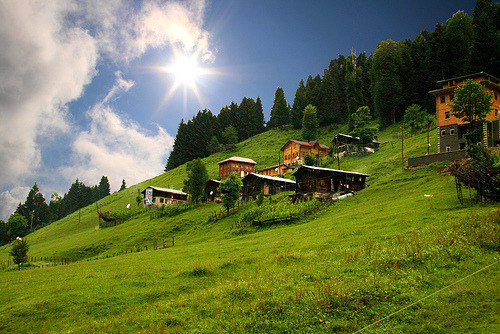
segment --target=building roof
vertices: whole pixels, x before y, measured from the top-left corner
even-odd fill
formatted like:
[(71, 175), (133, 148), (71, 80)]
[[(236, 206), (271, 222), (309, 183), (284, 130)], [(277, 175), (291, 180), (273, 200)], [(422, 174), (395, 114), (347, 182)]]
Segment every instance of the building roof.
[(259, 172), (262, 171), (273, 169), (276, 169), (282, 166), (285, 167), (287, 167), (287, 165), (283, 164), (279, 164), (281, 165), (276, 165), (263, 168), (258, 170)]
[[(484, 72), (476, 73), (448, 79), (437, 81), (438, 84), (440, 84), (455, 80), (463, 80), (478, 77), (484, 77), (484, 80), (478, 81), (480, 84), (488, 86), (495, 89), (500, 90), (500, 79), (497, 78)], [(454, 89), (458, 86), (456, 85), (448, 87), (441, 88), (429, 91), (430, 94), (436, 95), (440, 93), (446, 93), (456, 90)]]
[(452, 80), (456, 80), (460, 79), (461, 80), (469, 78), (480, 77), (484, 77), (488, 80), (492, 81), (496, 83), (500, 83), (500, 79), (497, 78), (485, 72), (482, 72), (481, 70), (481, 72), (470, 74), (452, 78), (437, 81), (437, 83), (443, 83)]
[(294, 175), (298, 172), (305, 169), (307, 170), (316, 171), (321, 171), (338, 173), (343, 174), (357, 175), (362, 176), (368, 177), (371, 175), (367, 174), (347, 171), (341, 170), (332, 169), (319, 167), (305, 165), (301, 165), (293, 174)]
[[(347, 139), (351, 140), (355, 141), (353, 140), (359, 141), (360, 139), (359, 137), (355, 137), (345, 134), (339, 133), (334, 137), (334, 141), (337, 137), (343, 137)], [(381, 143), (375, 140), (372, 140), (373, 143), (377, 143), (379, 144)]]
[(268, 176), (259, 174), (251, 173), (250, 173), (242, 179), (244, 180), (250, 177), (255, 177), (274, 181), (288, 183), (293, 184), (297, 183), (294, 181), (289, 179), (277, 177)]
[(141, 192), (144, 193), (146, 189), (151, 188), (154, 190), (162, 192), (164, 192), (181, 195), (185, 195), (187, 196), (188, 194), (179, 190), (170, 189), (166, 188), (157, 187), (153, 186), (149, 186), (144, 190)]
[(317, 144), (323, 149), (327, 150), (331, 149), (329, 147), (325, 145), (319, 144), (317, 140), (309, 142), (300, 141), (289, 139), (287, 142), (280, 150), (283, 151), (286, 146), (291, 142), (298, 144), (302, 146), (306, 146), (311, 147), (315, 146)]
[(250, 164), (255, 164), (257, 163), (253, 160), (248, 158), (237, 157), (235, 156), (218, 162), (218, 164), (219, 164), (232, 161), (234, 162), (238, 162)]

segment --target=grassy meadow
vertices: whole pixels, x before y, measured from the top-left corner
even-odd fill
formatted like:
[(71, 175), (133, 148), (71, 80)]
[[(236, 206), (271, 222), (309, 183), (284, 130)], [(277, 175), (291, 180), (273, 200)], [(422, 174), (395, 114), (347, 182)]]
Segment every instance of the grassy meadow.
[[(222, 211), (221, 204), (203, 204), (171, 217), (152, 219), (149, 211), (137, 208), (135, 200), (138, 191), (149, 185), (181, 189), (185, 173), (185, 165), (105, 198), (96, 204), (103, 211), (128, 213), (129, 219), (117, 226), (99, 229), (95, 204), (33, 233), (28, 236), (31, 257), (57, 257), (70, 259), (72, 264), (22, 270), (3, 265), (0, 275), (0, 333), (85, 333), (354, 333), (421, 299), (426, 299), (362, 331), (368, 333), (500, 333), (500, 256), (500, 208), (492, 204), (469, 204), (469, 192), (464, 192), (465, 204), (461, 206), (456, 197), (454, 178), (442, 173), (444, 162), (409, 170), (401, 168), (401, 144), (398, 127), (394, 125), (379, 134), (380, 150), (375, 153), (347, 157), (341, 160), (341, 169), (370, 174), (369, 187), (353, 196), (310, 214), (293, 223), (262, 227), (241, 224), (244, 214), (257, 209), (254, 202), (243, 204), (234, 214), (213, 223), (207, 220), (211, 213)], [(236, 150), (218, 153), (204, 159), (210, 176), (216, 178), (219, 170), (216, 162), (234, 155), (253, 158), (260, 168), (277, 163), (279, 149), (289, 139), (301, 136), (294, 130), (274, 130), (259, 135), (237, 145)], [(405, 139), (405, 157), (424, 154), (426, 150), (426, 133)], [(262, 209), (278, 204), (286, 207), (286, 193), (265, 200)], [(337, 129), (323, 128), (318, 139), (328, 146)], [(170, 242), (175, 237), (175, 247), (152, 250), (152, 243)], [(7, 263), (9, 246), (0, 249), (0, 263)], [(337, 168), (337, 160), (324, 160), (325, 167)], [(431, 146), (436, 149), (435, 134)], [(126, 212), (127, 203), (133, 208)]]

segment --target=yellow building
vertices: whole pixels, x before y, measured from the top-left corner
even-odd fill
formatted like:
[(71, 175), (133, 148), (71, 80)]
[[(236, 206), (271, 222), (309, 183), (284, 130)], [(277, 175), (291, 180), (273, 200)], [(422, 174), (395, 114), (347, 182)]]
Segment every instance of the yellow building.
[(466, 149), (466, 142), (463, 136), (467, 129), (467, 125), (462, 120), (455, 117), (452, 113), (449, 104), (454, 99), (454, 92), (457, 87), (464, 84), (468, 80), (472, 80), (481, 84), (486, 92), (490, 92), (492, 96), (492, 110), (487, 114), (484, 126), (484, 140), (483, 145), (486, 147), (500, 146), (500, 129), (499, 125), (500, 115), (500, 85), (500, 80), (484, 72), (438, 81), (439, 84), (442, 84), (442, 88), (429, 92), (436, 97), (436, 112), (438, 131), (438, 150), (440, 153)]

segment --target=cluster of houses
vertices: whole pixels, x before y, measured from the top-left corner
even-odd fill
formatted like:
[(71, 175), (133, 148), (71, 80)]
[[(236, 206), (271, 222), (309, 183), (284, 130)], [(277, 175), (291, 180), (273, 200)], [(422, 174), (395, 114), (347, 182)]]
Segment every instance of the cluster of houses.
[[(292, 201), (313, 197), (321, 199), (326, 199), (363, 189), (366, 185), (366, 178), (370, 175), (359, 173), (304, 165), (305, 156), (309, 154), (322, 158), (328, 155), (329, 147), (321, 144), (316, 141), (308, 142), (293, 140), (289, 140), (282, 148), (283, 163), (255, 171), (256, 162), (249, 158), (235, 156), (218, 162), (219, 168), (219, 180), (211, 179), (206, 182), (204, 200), (209, 201), (220, 201), (219, 187), (222, 180), (234, 174), (242, 178), (242, 184), (241, 196), (242, 200), (249, 200), (256, 199), (261, 192), (265, 197), (287, 191), (296, 191), (289, 197)], [(150, 186), (143, 191), (146, 206), (151, 206), (169, 205), (188, 201), (188, 194), (181, 191)], [(281, 176), (289, 171), (294, 171), (295, 181)]]
[[(300, 199), (313, 196), (324, 199), (350, 192), (358, 191), (366, 187), (366, 178), (370, 175), (359, 173), (304, 165), (305, 156), (311, 154), (321, 158), (326, 156), (330, 148), (315, 141), (309, 142), (293, 140), (288, 140), (281, 149), (283, 160), (276, 165), (263, 168), (255, 172), (256, 162), (252, 159), (240, 157), (233, 157), (218, 162), (219, 168), (219, 180), (212, 179), (207, 182), (205, 192), (205, 200), (214, 201), (219, 198), (218, 189), (222, 180), (233, 174), (240, 176), (243, 184), (241, 195), (243, 200), (255, 199), (262, 191), (265, 196), (276, 194), (285, 191), (295, 191), (295, 194), (290, 196), (291, 200)], [(500, 147), (500, 102), (498, 97), (500, 93), (500, 80), (484, 72), (465, 76), (439, 81), (444, 87), (430, 92), (436, 97), (436, 110), (438, 130), (438, 153), (420, 157), (408, 158), (408, 167), (431, 163), (442, 160), (452, 160), (459, 159), (465, 156), (465, 140), (463, 136), (467, 128), (467, 124), (452, 115), (449, 104), (453, 98), (455, 89), (469, 79), (480, 83), (486, 91), (492, 94), (492, 110), (487, 114), (484, 126), (484, 139), (483, 146), (490, 147)], [(150, 186), (143, 191), (145, 198), (145, 205), (168, 205), (187, 201), (188, 195), (181, 191)], [(346, 148), (360, 140), (345, 134), (338, 134), (333, 141), (336, 145), (337, 150), (334, 154), (341, 155), (340, 151), (346, 152)], [(293, 170), (294, 181), (280, 176), (284, 174)], [(376, 149), (381, 144), (375, 139), (369, 149)]]

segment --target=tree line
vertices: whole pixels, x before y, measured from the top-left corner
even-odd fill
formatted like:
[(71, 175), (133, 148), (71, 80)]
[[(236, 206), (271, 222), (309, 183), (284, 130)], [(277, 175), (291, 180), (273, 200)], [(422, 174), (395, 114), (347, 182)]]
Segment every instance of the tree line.
[[(87, 186), (82, 182), (77, 179), (70, 187), (67, 193), (61, 196), (57, 193), (52, 194), (48, 205), (36, 182), (32, 187), (29, 192), (24, 203), (20, 203), (15, 211), (10, 217), (7, 222), (0, 221), (0, 243), (5, 243), (17, 237), (23, 237), (32, 231), (45, 226), (97, 201), (109, 195), (110, 195), (110, 186), (108, 178), (103, 175), (98, 185), (92, 186)], [(126, 189), (125, 180), (123, 180), (120, 190)]]
[(348, 55), (340, 55), (331, 61), (322, 74), (309, 75), (306, 80), (300, 80), (291, 106), (287, 101), (282, 87), (276, 89), (269, 121), (265, 123), (261, 101), (246, 98), (238, 105), (234, 102), (223, 108), (216, 117), (208, 110), (201, 111), (186, 124), (183, 119), (179, 125), (173, 149), (168, 159), (165, 170), (170, 170), (191, 160), (209, 155), (216, 146), (242, 141), (267, 129), (291, 125), (294, 129), (301, 129), (305, 108), (310, 105), (315, 107), (319, 125), (349, 124), (349, 131), (354, 131), (355, 115), (359, 108), (365, 106), (370, 110), (371, 115), (383, 128), (402, 120), (406, 109), (413, 105), (418, 105), (433, 114), (435, 110), (435, 98), (427, 92), (439, 88), (437, 81), (481, 71), (500, 77), (500, 4), (487, 0), (477, 0), (472, 17), (462, 11), (456, 13), (444, 23), (437, 23), (433, 31), (424, 30), (412, 40), (398, 41), (388, 40), (379, 42), (374, 52), (368, 56), (363, 52), (358, 55), (353, 51)]

